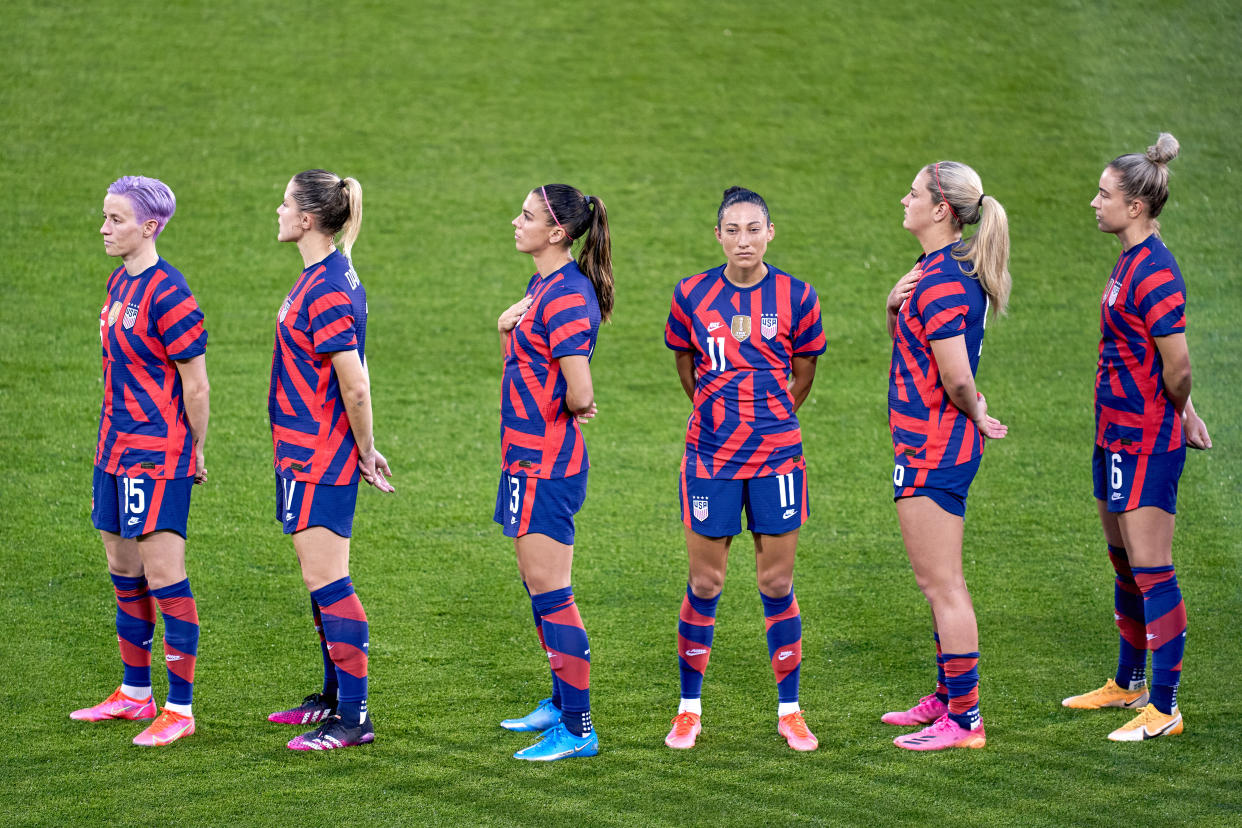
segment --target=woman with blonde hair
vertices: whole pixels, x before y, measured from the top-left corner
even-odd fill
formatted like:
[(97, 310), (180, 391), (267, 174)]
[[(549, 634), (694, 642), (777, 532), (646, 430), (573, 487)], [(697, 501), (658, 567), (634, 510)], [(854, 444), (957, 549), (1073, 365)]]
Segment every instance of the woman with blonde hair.
[[(987, 313), (1004, 314), (1010, 293), (1008, 221), (1005, 210), (997, 199), (985, 194), (979, 174), (965, 164), (945, 160), (921, 168), (902, 201), (905, 211), (903, 226), (920, 242), (923, 252), (914, 268), (897, 282), (887, 299), (887, 326), (893, 342), (889, 390), (889, 418), (895, 457), (893, 492), (903, 539), (918, 585), (931, 606), (937, 654), (937, 687), (909, 710), (886, 713), (881, 720), (898, 726), (928, 726), (893, 740), (900, 747), (917, 751), (984, 747), (985, 735), (978, 705), (978, 631), (972, 603), (963, 574), (962, 547), (967, 492), (980, 464), (985, 438), (1003, 439), (1008, 428), (989, 414), (987, 403), (975, 384)], [(965, 225), (980, 225), (970, 238), (962, 239)]]

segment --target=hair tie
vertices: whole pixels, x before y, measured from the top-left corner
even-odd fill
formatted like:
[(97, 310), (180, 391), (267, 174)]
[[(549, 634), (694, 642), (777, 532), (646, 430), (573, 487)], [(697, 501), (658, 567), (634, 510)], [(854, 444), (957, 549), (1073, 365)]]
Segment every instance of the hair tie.
[(342, 177), (339, 181), (338, 185), (340, 189), (347, 189), (347, 181)]
[(934, 173), (937, 186), (943, 202), (947, 205), (954, 218), (959, 224), (963, 224), (963, 223), (956, 213), (952, 205), (945, 196), (940, 182), (939, 171), (940, 162), (934, 164)]
[(541, 186), (541, 193), (547, 209), (550, 215), (553, 219), (557, 227), (560, 228), (568, 240), (573, 241), (573, 237), (568, 232), (560, 223), (552, 209), (546, 193), (546, 186)]
[(586, 202), (586, 209), (590, 210), (592, 196), (588, 195), (583, 195)]
[(984, 193), (981, 193), (976, 206), (980, 209), (982, 208), (983, 202), (985, 195)]

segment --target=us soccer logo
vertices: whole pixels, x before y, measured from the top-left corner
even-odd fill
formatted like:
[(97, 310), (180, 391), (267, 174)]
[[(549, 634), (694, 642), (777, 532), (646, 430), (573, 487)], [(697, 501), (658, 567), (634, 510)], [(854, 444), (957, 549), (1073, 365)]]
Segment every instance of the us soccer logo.
[(291, 305), (290, 299), (287, 296), (282, 305), (278, 314), (278, 321), (282, 323), (284, 322), (286, 315)]
[(695, 519), (701, 522), (707, 519), (709, 512), (708, 504), (710, 500), (706, 497), (696, 497), (692, 499), (692, 512)]
[(736, 315), (732, 317), (730, 331), (734, 338), (740, 342), (744, 342), (748, 340), (751, 334), (752, 327), (751, 317), (742, 315)]
[(762, 314), (761, 319), (761, 334), (764, 339), (769, 340), (773, 339), (776, 335), (778, 331), (778, 314)]
[(126, 308), (122, 324), (125, 329), (129, 330), (133, 328), (138, 314), (139, 309), (137, 305), (133, 304), (129, 304)]
[(1111, 307), (1113, 307), (1118, 297), (1121, 286), (1120, 281), (1114, 281), (1108, 296), (1107, 304)]

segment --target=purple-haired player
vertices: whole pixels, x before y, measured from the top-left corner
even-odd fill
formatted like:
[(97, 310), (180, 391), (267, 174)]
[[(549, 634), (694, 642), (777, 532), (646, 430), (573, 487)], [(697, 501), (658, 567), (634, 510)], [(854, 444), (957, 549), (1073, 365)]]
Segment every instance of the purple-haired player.
[[(185, 568), (185, 540), (191, 488), (206, 481), (204, 443), (209, 416), (209, 387), (205, 364), (206, 333), (202, 314), (182, 274), (157, 255), (155, 241), (177, 208), (173, 193), (161, 180), (127, 175), (112, 183), (104, 199), (102, 233), (106, 253), (123, 261), (107, 280), (107, 298), (100, 311), (103, 393), (93, 484), (92, 520), (101, 535), (117, 600), (116, 628), (123, 667), (122, 684), (102, 703), (70, 713), (73, 720), (156, 720), (132, 741), (143, 746), (163, 746), (195, 732), (191, 703), (199, 634), (198, 615)], [(170, 690), (163, 711), (158, 711), (151, 692), (151, 653), (157, 604), (165, 623), (164, 649)]]

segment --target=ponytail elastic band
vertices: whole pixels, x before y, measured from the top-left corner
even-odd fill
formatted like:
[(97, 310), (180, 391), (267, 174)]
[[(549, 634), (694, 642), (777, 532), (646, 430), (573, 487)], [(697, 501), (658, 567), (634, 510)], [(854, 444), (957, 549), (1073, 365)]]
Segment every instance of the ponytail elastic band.
[(981, 193), (977, 203), (977, 207), (981, 210), (985, 194)]
[(553, 219), (557, 227), (561, 229), (568, 240), (573, 241), (573, 237), (568, 232), (560, 223), (550, 205), (550, 203), (546, 194), (546, 188), (541, 185), (541, 193), (549, 214)]
[(959, 224), (963, 223), (956, 213), (952, 205), (945, 196), (941, 185), (938, 171), (940, 164), (938, 161), (934, 166), (934, 172), (935, 178), (942, 200), (948, 207), (952, 215)]

